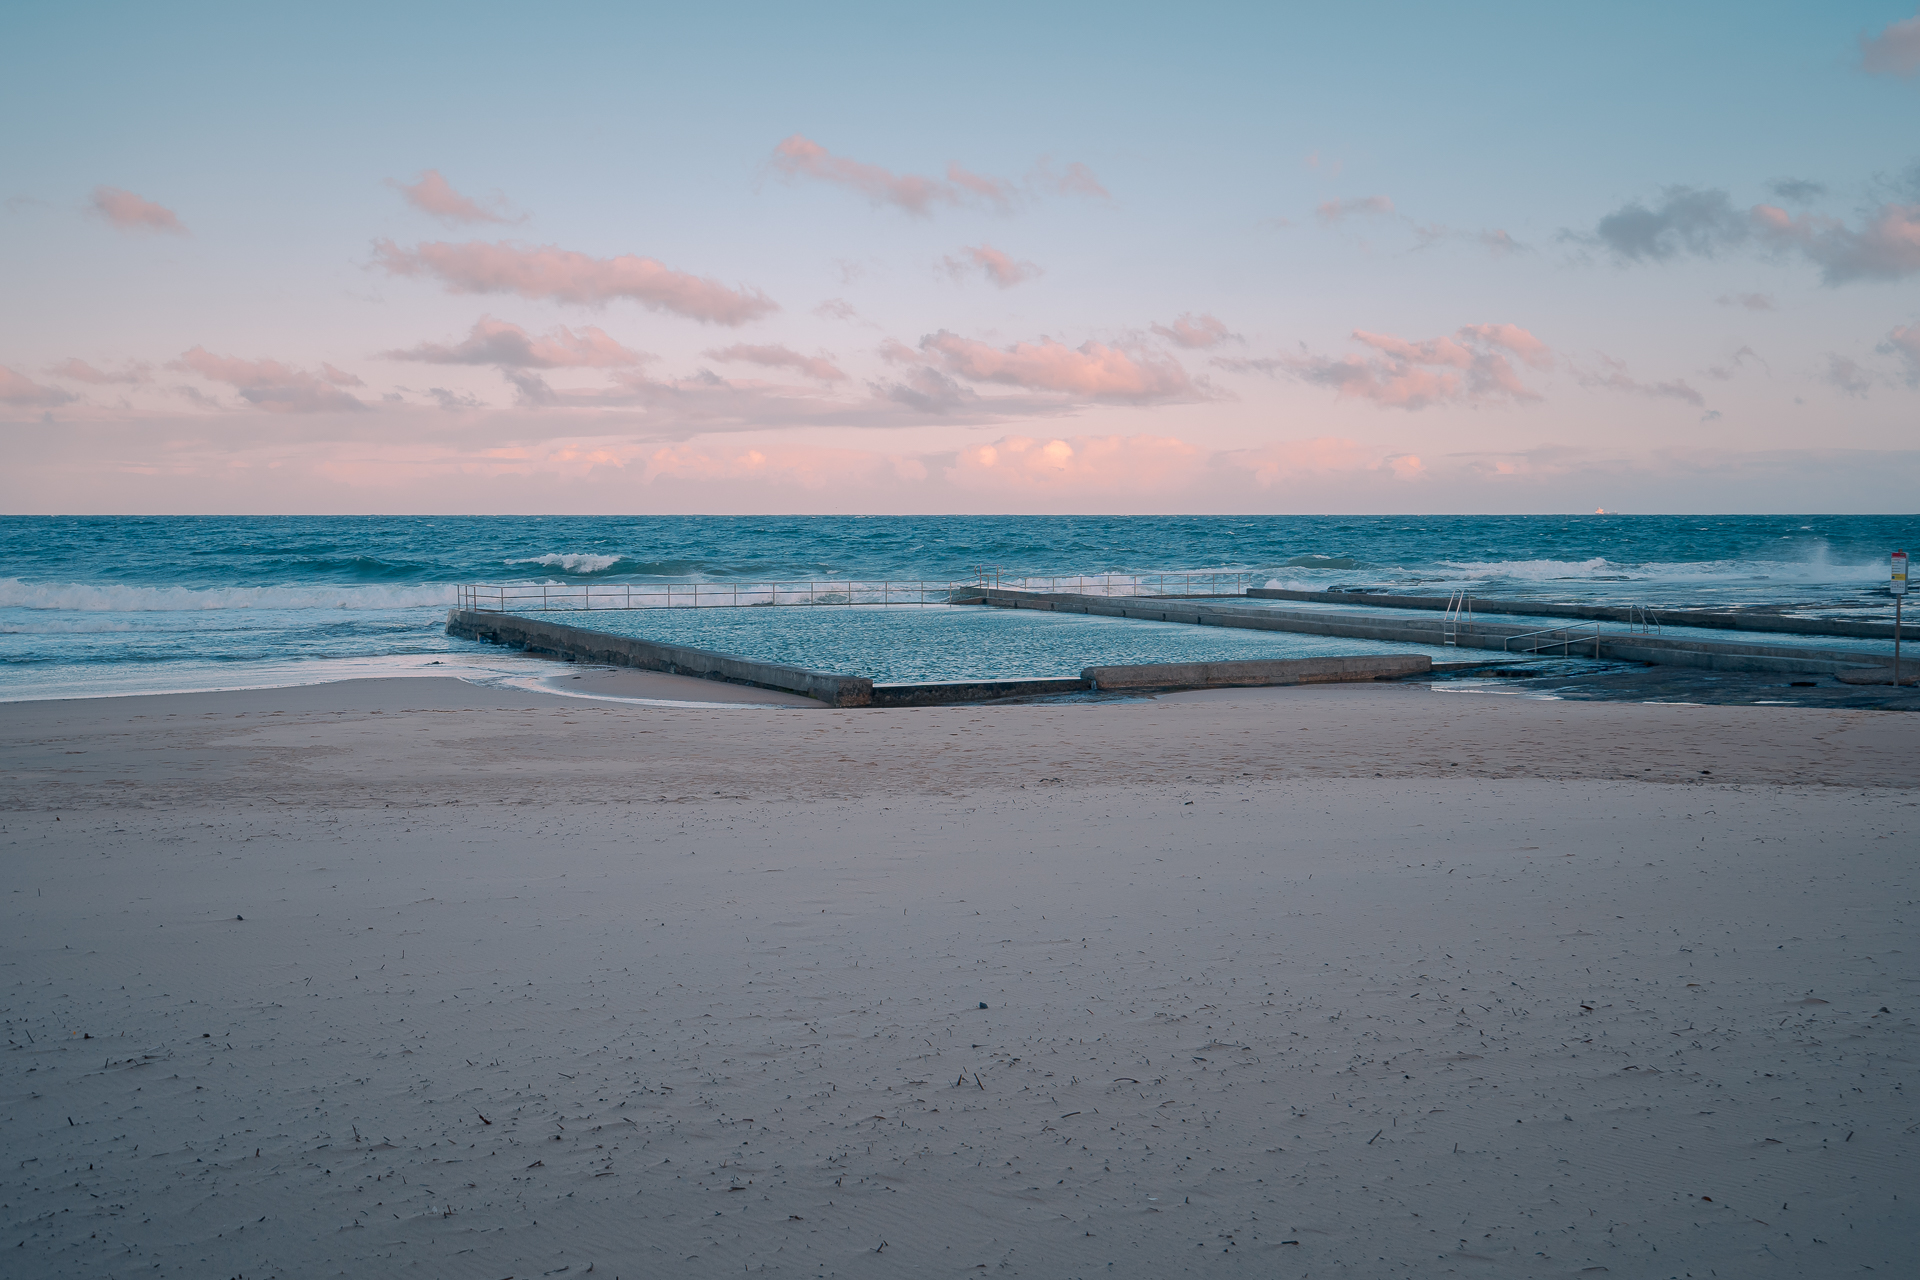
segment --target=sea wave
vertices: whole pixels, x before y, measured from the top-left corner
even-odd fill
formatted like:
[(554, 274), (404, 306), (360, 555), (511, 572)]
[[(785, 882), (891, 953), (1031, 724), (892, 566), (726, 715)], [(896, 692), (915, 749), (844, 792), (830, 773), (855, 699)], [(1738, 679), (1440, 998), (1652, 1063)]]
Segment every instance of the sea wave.
[(603, 573), (622, 563), (626, 558), (620, 555), (605, 555), (586, 553), (549, 553), (541, 556), (507, 560), (506, 565), (536, 565), (549, 568), (555, 568), (567, 573), (580, 575)]
[(191, 611), (225, 609), (321, 609), (384, 610), (451, 606), (455, 601), (454, 587), (448, 584), (421, 584), (382, 586), (319, 585), (256, 587), (194, 587), (123, 584), (34, 583), (11, 578), (0, 579), (0, 607), (87, 612)]

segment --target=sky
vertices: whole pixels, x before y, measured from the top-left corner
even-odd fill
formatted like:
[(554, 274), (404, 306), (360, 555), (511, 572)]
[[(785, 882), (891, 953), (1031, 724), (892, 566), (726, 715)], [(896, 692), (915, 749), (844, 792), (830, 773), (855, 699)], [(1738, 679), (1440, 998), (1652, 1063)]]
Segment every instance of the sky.
[(1913, 1), (1747, 4), (787, 5), (14, 5), (5, 11), (0, 186), (0, 510), (11, 513), (1912, 512), (1920, 489), (1920, 18)]

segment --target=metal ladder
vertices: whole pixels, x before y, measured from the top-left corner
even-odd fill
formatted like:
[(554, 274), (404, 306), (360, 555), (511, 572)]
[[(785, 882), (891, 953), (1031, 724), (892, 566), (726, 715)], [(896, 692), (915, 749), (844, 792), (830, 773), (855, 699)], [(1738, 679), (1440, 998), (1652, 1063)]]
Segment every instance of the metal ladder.
[(1472, 617), (1472, 597), (1466, 589), (1459, 589), (1450, 594), (1443, 620), (1443, 632), (1442, 641), (1444, 645), (1457, 647), (1460, 628), (1463, 621), (1470, 625)]

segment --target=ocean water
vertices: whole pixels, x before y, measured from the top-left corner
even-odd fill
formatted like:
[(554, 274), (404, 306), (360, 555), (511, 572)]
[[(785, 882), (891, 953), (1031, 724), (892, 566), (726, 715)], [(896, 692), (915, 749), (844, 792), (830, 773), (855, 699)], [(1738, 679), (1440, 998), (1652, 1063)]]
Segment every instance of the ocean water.
[[(1909, 516), (1597, 516), (1130, 517), (0, 517), (0, 700), (287, 684), (419, 669), (437, 663), (483, 679), (513, 678), (537, 661), (445, 637), (442, 625), (457, 583), (650, 584), (876, 580), (967, 581), (984, 571), (1008, 577), (1232, 571), (1276, 586), (1442, 592), (1464, 585), (1480, 595), (1543, 600), (1681, 605), (1765, 605), (1869, 619), (1891, 615), (1886, 554), (1896, 546), (1920, 551), (1920, 518)], [(1129, 633), (1023, 624), (968, 633), (966, 674), (1079, 670), (1079, 655), (1123, 651), (1173, 659), (1178, 643)], [(842, 643), (827, 618), (865, 611), (818, 609), (818, 621), (751, 622), (750, 616), (794, 611), (760, 609), (725, 626), (813, 627), (814, 651), (778, 639), (795, 661)], [(894, 665), (926, 674), (898, 678), (945, 678), (937, 662), (895, 656)], [(940, 622), (902, 624), (930, 648), (941, 643)], [(720, 617), (646, 625), (719, 628)], [(997, 652), (1024, 670), (993, 671)]]

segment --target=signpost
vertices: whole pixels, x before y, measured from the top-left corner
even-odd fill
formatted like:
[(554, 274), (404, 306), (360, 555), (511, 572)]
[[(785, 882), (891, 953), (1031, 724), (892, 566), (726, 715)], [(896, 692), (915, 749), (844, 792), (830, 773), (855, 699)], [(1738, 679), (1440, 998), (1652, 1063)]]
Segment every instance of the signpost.
[(1892, 551), (1890, 589), (1896, 603), (1895, 636), (1893, 674), (1894, 685), (1897, 691), (1900, 683), (1901, 611), (1908, 584), (1908, 554), (1902, 550)]

